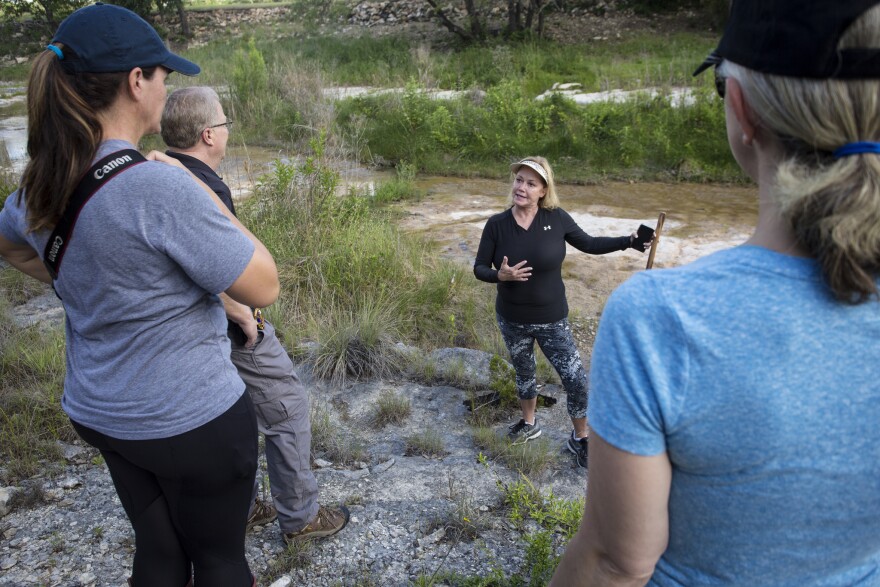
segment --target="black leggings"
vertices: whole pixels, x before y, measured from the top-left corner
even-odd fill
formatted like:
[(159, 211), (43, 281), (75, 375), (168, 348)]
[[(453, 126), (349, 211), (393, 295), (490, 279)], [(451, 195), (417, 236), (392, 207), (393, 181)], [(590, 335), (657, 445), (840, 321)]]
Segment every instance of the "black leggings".
[(71, 421), (81, 438), (100, 450), (106, 462), (118, 495), (135, 532), (136, 543), (132, 579), (134, 587), (185, 587), (194, 569), (196, 584), (212, 587), (251, 587), (253, 579), (245, 557), (245, 528), (257, 464), (257, 430), (254, 410), (248, 394), (244, 393), (232, 407), (219, 417), (191, 431), (169, 438), (146, 440), (118, 440)]

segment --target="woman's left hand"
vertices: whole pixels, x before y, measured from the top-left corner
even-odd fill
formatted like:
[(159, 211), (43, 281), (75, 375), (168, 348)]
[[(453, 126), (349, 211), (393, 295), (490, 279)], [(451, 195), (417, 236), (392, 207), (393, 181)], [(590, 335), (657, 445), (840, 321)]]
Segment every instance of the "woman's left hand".
[[(637, 243), (638, 236), (637, 232), (633, 232), (630, 236), (630, 246), (635, 249), (639, 250)], [(643, 253), (648, 251), (651, 247), (654, 239), (653, 240), (653, 236), (649, 241), (645, 242), (644, 246), (641, 250)]]
[(175, 158), (169, 156), (161, 151), (153, 150), (146, 155), (146, 159), (150, 161), (156, 161), (178, 167), (188, 172), (190, 171), (184, 166), (182, 162)]

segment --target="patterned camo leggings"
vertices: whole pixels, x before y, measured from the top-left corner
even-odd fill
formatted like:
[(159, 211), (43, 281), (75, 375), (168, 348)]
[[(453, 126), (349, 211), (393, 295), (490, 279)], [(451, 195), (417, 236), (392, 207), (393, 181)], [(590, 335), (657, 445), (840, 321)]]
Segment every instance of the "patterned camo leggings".
[(511, 322), (496, 314), (502, 336), (511, 358), (516, 374), (516, 385), (518, 397), (524, 401), (537, 397), (536, 374), (536, 362), (534, 348), (535, 340), (559, 375), (567, 395), (567, 411), (571, 418), (586, 418), (588, 395), (587, 375), (575, 344), (567, 318), (552, 323), (540, 324), (530, 324)]

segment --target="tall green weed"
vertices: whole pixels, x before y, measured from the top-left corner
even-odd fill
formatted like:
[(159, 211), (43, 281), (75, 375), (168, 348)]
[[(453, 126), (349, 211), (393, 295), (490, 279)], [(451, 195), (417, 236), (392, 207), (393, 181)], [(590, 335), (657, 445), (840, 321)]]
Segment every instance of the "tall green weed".
[(234, 96), (242, 106), (246, 105), (251, 98), (265, 91), (268, 86), (268, 70), (262, 54), (256, 46), (254, 38), (247, 39), (246, 46), (236, 50), (233, 56), (232, 89)]
[(60, 326), (50, 330), (16, 327), (12, 322), (8, 303), (0, 292), (0, 431), (0, 453), (5, 464), (5, 478), (0, 481), (6, 484), (34, 475), (46, 462), (60, 459), (59, 440), (72, 440), (76, 435), (60, 406), (65, 368), (64, 335)]
[[(363, 357), (362, 346), (374, 349), (392, 365), (390, 347), (400, 340), (432, 347), (449, 342), (449, 315), (456, 317), (456, 337), (474, 347), (491, 347), (492, 343), (485, 333), (495, 331), (491, 312), (474, 310), (489, 307), (491, 292), (464, 274), (467, 269), (435, 257), (421, 239), (399, 232), (388, 210), (366, 192), (342, 191), (332, 157), (320, 135), (312, 140), (312, 154), (299, 163), (276, 162), (274, 172), (262, 180), (257, 197), (241, 205), (240, 218), (266, 244), (276, 259), (282, 283), (282, 297), (269, 311), (269, 316), (292, 341), (319, 341), (326, 375), (337, 379), (354, 371), (336, 361), (341, 357)], [(411, 177), (412, 171), (402, 170), (401, 178)]]

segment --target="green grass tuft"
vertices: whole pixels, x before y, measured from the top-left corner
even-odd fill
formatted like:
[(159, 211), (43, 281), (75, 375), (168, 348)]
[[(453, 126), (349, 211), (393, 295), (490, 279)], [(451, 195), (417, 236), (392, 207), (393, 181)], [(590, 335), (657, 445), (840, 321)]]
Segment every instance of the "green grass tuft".
[(399, 425), (403, 424), (412, 413), (412, 405), (409, 399), (397, 393), (390, 390), (385, 390), (379, 396), (373, 409), (372, 420), (373, 425), (377, 428), (382, 428), (390, 424)]
[(489, 457), (502, 463), (509, 468), (518, 471), (527, 476), (537, 476), (551, 469), (558, 460), (556, 453), (547, 438), (541, 437), (520, 445), (514, 445), (504, 436), (500, 435), (492, 428), (485, 426), (474, 426), (471, 431), (475, 445)]
[(448, 453), (444, 446), (443, 439), (439, 433), (434, 430), (428, 430), (421, 433), (408, 436), (405, 440), (405, 456), (415, 456), (419, 455), (428, 458), (441, 458), (447, 455)]

